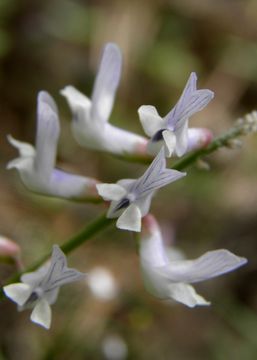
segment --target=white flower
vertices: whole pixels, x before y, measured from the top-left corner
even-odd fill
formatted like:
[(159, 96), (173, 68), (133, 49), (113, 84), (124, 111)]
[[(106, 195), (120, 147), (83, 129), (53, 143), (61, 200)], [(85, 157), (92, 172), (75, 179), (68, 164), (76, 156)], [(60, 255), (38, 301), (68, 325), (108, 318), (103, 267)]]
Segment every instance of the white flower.
[(144, 282), (148, 291), (159, 298), (168, 300), (172, 299), (191, 307), (198, 305), (207, 305), (211, 304), (201, 296), (197, 294), (195, 290), (190, 284), (210, 279), (221, 275), (236, 269), (246, 263), (246, 259), (235, 255), (227, 250), (221, 249), (208, 252), (196, 259), (192, 260), (184, 260), (178, 252), (164, 246), (163, 241), (159, 227), (153, 216), (149, 215), (144, 218), (143, 227), (143, 232), (141, 233), (140, 250), (140, 259)]
[(119, 217), (116, 224), (118, 228), (133, 231), (140, 232), (141, 228), (141, 218), (148, 213), (150, 206), (152, 197), (156, 190), (168, 184), (177, 180), (186, 175), (185, 173), (170, 169), (166, 169), (166, 164), (164, 150), (164, 146), (160, 151), (146, 171), (139, 179), (126, 179), (118, 181), (117, 184), (100, 184), (96, 185), (99, 194), (106, 200), (112, 200), (112, 201), (106, 217), (113, 218)]
[(30, 317), (31, 321), (49, 329), (51, 324), (51, 310), (50, 306), (56, 301), (60, 286), (83, 279), (86, 275), (76, 270), (67, 267), (66, 257), (58, 246), (54, 244), (50, 264), (42, 266), (37, 271), (25, 274), (21, 276), (21, 283), (17, 283), (8, 285), (3, 288), (5, 295), (19, 305), (17, 310), (21, 311), (29, 308), (33, 308), (33, 310)]
[(182, 94), (179, 100), (173, 109), (162, 119), (154, 106), (146, 105), (141, 106), (138, 110), (140, 120), (145, 132), (151, 139), (150, 146), (163, 139), (166, 145), (167, 155), (169, 158), (175, 150), (176, 156), (182, 156), (188, 149), (188, 130), (188, 119), (197, 112), (204, 108), (214, 96), (213, 92), (207, 89), (197, 90), (196, 86), (197, 78), (196, 74), (193, 71), (190, 76)]
[(60, 129), (57, 107), (52, 98), (47, 92), (41, 91), (38, 96), (37, 117), (37, 123), (36, 144), (35, 148), (29, 144), (15, 140), (12, 136), (8, 136), (9, 142), (19, 150), (20, 156), (7, 164), (8, 169), (16, 168), (20, 175), (22, 181), (29, 190), (46, 195), (79, 200), (97, 196), (95, 186), (96, 180), (91, 178), (70, 174), (64, 171), (54, 168), (56, 159), (56, 152)]
[(81, 93), (72, 86), (67, 86), (60, 92), (66, 98), (73, 114), (72, 129), (75, 138), (80, 145), (89, 148), (97, 150), (106, 151), (117, 154), (146, 153), (147, 139), (128, 131), (123, 130), (108, 123), (109, 118), (112, 110), (116, 92), (120, 79), (122, 60), (120, 50), (116, 44), (109, 43), (105, 46), (100, 66), (95, 82), (91, 99)]

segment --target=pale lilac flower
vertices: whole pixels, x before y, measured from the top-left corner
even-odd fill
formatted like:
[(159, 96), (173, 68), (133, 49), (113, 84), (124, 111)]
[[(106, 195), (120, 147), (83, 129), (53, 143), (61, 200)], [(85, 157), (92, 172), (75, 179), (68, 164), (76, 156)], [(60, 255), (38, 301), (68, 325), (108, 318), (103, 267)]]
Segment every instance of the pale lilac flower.
[(65, 256), (58, 245), (54, 245), (50, 264), (44, 265), (35, 272), (27, 273), (21, 276), (21, 283), (11, 284), (3, 287), (5, 295), (13, 301), (18, 304), (18, 310), (21, 311), (25, 309), (33, 308), (30, 318), (33, 322), (42, 326), (47, 329), (49, 329), (51, 324), (51, 305), (56, 302), (60, 287), (63, 285), (83, 279), (86, 275), (76, 270), (67, 267), (67, 261)]
[(146, 171), (139, 179), (126, 179), (118, 181), (117, 184), (99, 184), (96, 186), (100, 196), (101, 196), (106, 200), (111, 200), (111, 204), (107, 214), (107, 218), (119, 218), (116, 224), (118, 228), (133, 231), (140, 232), (141, 228), (141, 218), (145, 216), (148, 212), (151, 204), (151, 200), (156, 190), (168, 184), (177, 180), (186, 175), (187, 174), (171, 169), (166, 169), (166, 164), (164, 150), (164, 146), (160, 151)]
[(146, 105), (141, 106), (138, 110), (140, 120), (145, 132), (151, 139), (150, 146), (162, 140), (164, 140), (166, 147), (166, 155), (169, 157), (175, 152), (177, 156), (183, 156), (188, 149), (188, 140), (190, 129), (188, 129), (188, 121), (190, 117), (204, 108), (214, 96), (213, 92), (207, 89), (197, 90), (196, 86), (197, 78), (196, 74), (193, 71), (190, 76), (182, 94), (179, 100), (173, 109), (162, 119), (154, 106)]
[(115, 44), (109, 43), (105, 46), (100, 66), (95, 82), (92, 95), (90, 99), (71, 86), (67, 86), (60, 92), (66, 98), (73, 114), (72, 129), (75, 138), (80, 145), (89, 148), (97, 150), (106, 151), (117, 154), (145, 153), (148, 139), (114, 126), (108, 123), (109, 118), (112, 110), (116, 92), (120, 79), (122, 62), (122, 58), (119, 47)]
[(152, 215), (148, 215), (143, 222), (143, 230), (141, 234), (140, 249), (140, 259), (144, 282), (147, 289), (150, 293), (162, 299), (171, 300), (175, 300), (188, 306), (193, 307), (197, 305), (207, 305), (211, 304), (201, 296), (197, 294), (195, 290), (190, 284), (199, 282), (213, 278), (234, 270), (248, 262), (245, 258), (239, 257), (224, 249), (210, 251), (196, 259), (192, 260), (187, 260), (183, 259), (183, 255), (175, 249), (165, 247), (159, 227), (156, 221)]
[(38, 96), (37, 117), (37, 123), (36, 144), (35, 148), (30, 144), (18, 141), (9, 135), (8, 139), (11, 144), (18, 149), (20, 156), (7, 164), (8, 169), (17, 168), (22, 181), (29, 190), (45, 195), (71, 199), (80, 200), (90, 198), (97, 196), (95, 186), (96, 180), (91, 178), (70, 174), (64, 171), (54, 168), (56, 159), (57, 144), (60, 132), (60, 128), (57, 108), (55, 102), (47, 92), (41, 91)]

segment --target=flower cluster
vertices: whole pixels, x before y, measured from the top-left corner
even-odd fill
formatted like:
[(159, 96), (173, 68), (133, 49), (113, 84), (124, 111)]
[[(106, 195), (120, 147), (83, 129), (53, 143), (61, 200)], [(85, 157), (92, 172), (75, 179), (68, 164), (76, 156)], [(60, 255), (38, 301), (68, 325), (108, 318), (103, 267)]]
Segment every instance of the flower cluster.
[[(121, 53), (117, 45), (110, 43), (105, 46), (99, 69), (90, 99), (71, 86), (67, 86), (60, 92), (67, 100), (72, 113), (71, 129), (74, 137), (81, 146), (122, 156), (127, 154), (135, 156), (151, 154), (153, 159), (150, 165), (138, 179), (122, 179), (111, 185), (92, 178), (68, 173), (55, 167), (57, 147), (60, 130), (57, 106), (51, 96), (46, 91), (41, 91), (38, 96), (36, 142), (35, 146), (16, 140), (9, 134), (8, 141), (19, 150), (20, 156), (7, 164), (8, 169), (16, 168), (24, 185), (31, 191), (48, 196), (53, 196), (76, 201), (104, 200), (111, 203), (106, 218), (117, 218), (117, 228), (140, 233), (140, 260), (144, 281), (147, 289), (159, 298), (175, 300), (190, 307), (210, 304), (204, 298), (197, 294), (191, 284), (212, 278), (236, 269), (246, 263), (246, 259), (239, 257), (224, 249), (211, 251), (194, 260), (185, 260), (179, 251), (174, 248), (168, 248), (164, 245), (159, 226), (155, 218), (149, 212), (152, 199), (158, 190), (167, 185), (186, 176), (186, 173), (166, 167), (166, 157), (176, 156), (180, 157), (192, 149), (203, 148), (209, 144), (212, 139), (212, 134), (208, 129), (187, 127), (189, 118), (204, 108), (214, 96), (213, 92), (207, 89), (196, 89), (197, 77), (195, 73), (191, 73), (182, 94), (177, 103), (163, 119), (154, 106), (144, 105), (137, 110), (143, 128), (149, 139), (112, 125), (108, 123), (114, 102), (117, 88), (120, 80), (122, 61)], [(84, 274), (67, 267), (66, 257), (58, 246), (54, 244), (51, 261), (34, 272), (21, 275), (21, 283), (6, 285), (3, 289), (7, 297), (17, 303), (19, 310), (33, 308), (31, 316), (32, 321), (48, 329), (51, 323), (51, 305), (56, 301), (60, 286), (85, 278)], [(89, 276), (89, 287), (95, 289), (92, 282), (95, 277)], [(255, 123), (256, 113), (247, 122)]]

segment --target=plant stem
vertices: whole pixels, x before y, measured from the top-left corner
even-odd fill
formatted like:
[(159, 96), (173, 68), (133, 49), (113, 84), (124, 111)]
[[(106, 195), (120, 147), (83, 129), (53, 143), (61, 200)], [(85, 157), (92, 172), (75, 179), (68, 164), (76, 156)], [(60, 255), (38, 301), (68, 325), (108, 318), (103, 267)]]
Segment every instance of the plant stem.
[[(241, 124), (231, 128), (225, 133), (220, 136), (216, 137), (207, 147), (198, 149), (189, 153), (182, 158), (177, 161), (170, 167), (174, 169), (181, 170), (195, 162), (199, 158), (203, 156), (207, 155), (213, 152), (219, 148), (228, 146), (230, 141), (240, 136), (246, 135), (245, 128), (245, 123)], [(121, 156), (113, 155), (115, 157), (129, 162), (140, 163), (147, 165), (151, 163), (153, 159), (153, 156), (147, 155), (125, 154), (127, 155), (119, 155)]]
[[(179, 170), (182, 170), (191, 165), (200, 158), (209, 154), (222, 147), (228, 146), (230, 141), (247, 133), (244, 130), (244, 124), (232, 128), (222, 135), (214, 139), (206, 148), (202, 148), (189, 153), (179, 160), (173, 163), (172, 168)], [(104, 213), (90, 223), (76, 235), (65, 242), (61, 247), (64, 253), (67, 254), (74, 250), (82, 244), (90, 239), (101, 231), (105, 229), (113, 223), (116, 219), (110, 219), (106, 218), (106, 213)], [(31, 266), (27, 268), (24, 272), (28, 272), (32, 271), (36, 269), (46, 261), (52, 254), (48, 253), (36, 262)], [(8, 284), (18, 281), (22, 273), (19, 272), (5, 282)], [(148, 156), (144, 158), (144, 163), (150, 163), (151, 161)], [(0, 300), (3, 296), (2, 290), (0, 294)], [(133, 161), (137, 161), (137, 157), (133, 157)], [(143, 157), (140, 157), (140, 162), (142, 162)]]
[[(62, 251), (66, 254), (70, 253), (72, 251), (101, 231), (105, 229), (113, 223), (116, 219), (109, 219), (106, 217), (106, 213), (104, 213), (95, 219), (91, 222), (83, 229), (79, 233), (68, 240), (61, 246)], [(51, 255), (51, 252), (42, 257), (31, 266), (25, 269), (25, 271), (17, 273), (6, 281), (6, 284), (17, 282), (22, 274), (33, 271), (43, 264)], [(0, 300), (3, 296), (3, 293), (1, 289), (0, 296)]]
[(228, 147), (231, 140), (235, 139), (236, 138), (245, 134), (244, 132), (244, 128), (240, 126), (230, 128), (227, 132), (220, 136), (215, 138), (206, 148), (201, 148), (192, 152), (189, 153), (182, 158), (175, 162), (171, 167), (172, 168), (178, 170), (182, 170), (191, 165), (197, 160), (202, 157), (210, 154), (222, 147)]

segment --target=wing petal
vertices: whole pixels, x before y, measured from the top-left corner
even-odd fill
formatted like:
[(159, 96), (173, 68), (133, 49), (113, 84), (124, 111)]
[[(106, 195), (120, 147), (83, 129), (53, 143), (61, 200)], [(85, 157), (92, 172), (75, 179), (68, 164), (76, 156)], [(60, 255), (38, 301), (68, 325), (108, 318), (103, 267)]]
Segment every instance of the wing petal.
[(136, 181), (131, 190), (136, 194), (137, 198), (143, 197), (164, 186), (186, 175), (187, 174), (176, 170), (170, 169), (166, 169), (165, 151), (163, 146), (162, 148), (142, 177), (141, 177)]
[(184, 260), (171, 262), (168, 267), (163, 267), (161, 271), (164, 276), (168, 279), (173, 282), (184, 282), (193, 283), (198, 282), (212, 278), (226, 273), (236, 269), (244, 264), (248, 261), (245, 258), (239, 257), (228, 251), (228, 250), (223, 249), (211, 251), (206, 253), (200, 257), (194, 260)]
[(165, 123), (165, 122), (159, 115), (155, 107), (150, 105), (142, 105), (138, 110), (140, 121), (145, 132), (149, 137), (151, 137), (162, 128), (166, 128)]
[(61, 286), (75, 281), (80, 280), (86, 276), (82, 273), (74, 269), (67, 267), (67, 262), (66, 257), (59, 247), (60, 246), (54, 245), (52, 254), (51, 263), (49, 270), (44, 279), (39, 286), (43, 288), (45, 292), (51, 291)]
[(168, 287), (168, 293), (169, 297), (191, 308), (197, 306), (197, 305), (206, 306), (210, 305), (210, 302), (206, 301), (201, 295), (197, 294), (197, 293), (194, 288), (190, 285), (182, 283), (179, 283), (175, 284), (169, 284)]
[(122, 215), (118, 218), (117, 223), (117, 227), (121, 229), (139, 232), (141, 231), (141, 214), (140, 210), (136, 205), (132, 204), (122, 213)]
[(97, 190), (100, 196), (102, 196), (104, 200), (113, 200), (117, 201), (121, 200), (122, 197), (126, 195), (127, 192), (126, 191), (123, 187), (117, 184), (108, 184), (102, 183), (96, 185)]
[(47, 301), (43, 298), (36, 304), (36, 305), (32, 312), (30, 317), (31, 321), (47, 329), (49, 329), (51, 324), (51, 309)]
[(196, 87), (197, 77), (195, 73), (191, 73), (186, 85), (181, 96), (179, 100), (173, 109), (166, 115), (165, 119), (168, 123), (168, 127), (172, 130), (175, 130), (176, 127), (180, 126), (181, 122), (185, 121), (187, 119), (195, 113), (203, 109), (209, 102), (213, 98), (214, 94), (211, 90), (205, 89), (197, 90)]
[(30, 285), (21, 283), (14, 283), (16, 284), (11, 284), (3, 287), (3, 290), (6, 296), (16, 303), (20, 306), (21, 306), (26, 302), (30, 295), (32, 291), (32, 287)]

